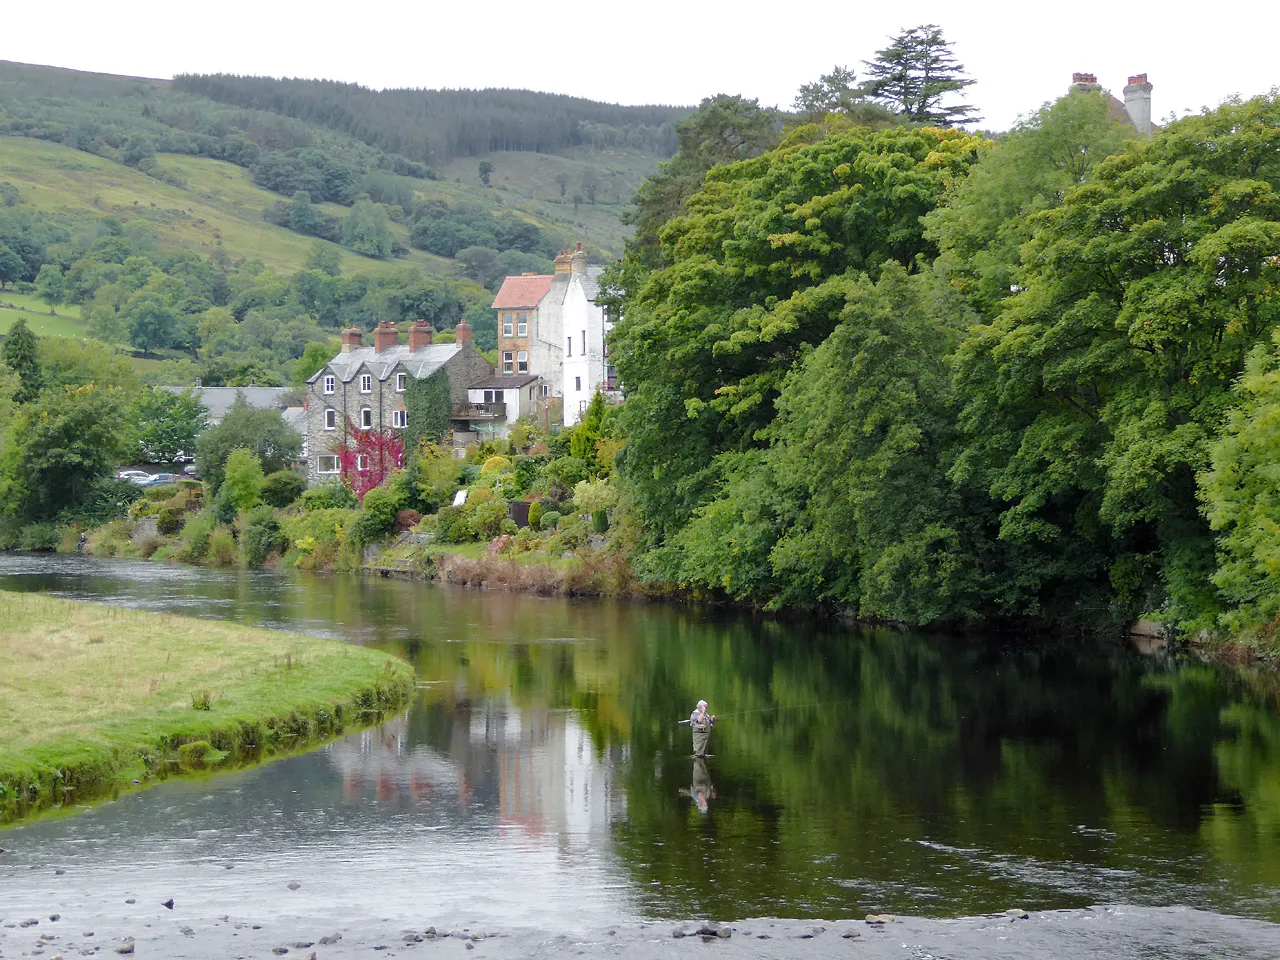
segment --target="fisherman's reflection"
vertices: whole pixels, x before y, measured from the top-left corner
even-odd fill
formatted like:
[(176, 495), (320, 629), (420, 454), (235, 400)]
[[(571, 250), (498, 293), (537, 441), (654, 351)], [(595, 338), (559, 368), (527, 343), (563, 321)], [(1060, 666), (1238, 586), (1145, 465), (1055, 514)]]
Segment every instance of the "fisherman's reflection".
[(710, 778), (709, 772), (705, 758), (697, 756), (694, 760), (690, 789), (680, 788), (680, 794), (691, 797), (700, 812), (704, 814), (708, 813), (709, 801), (716, 798), (714, 786)]

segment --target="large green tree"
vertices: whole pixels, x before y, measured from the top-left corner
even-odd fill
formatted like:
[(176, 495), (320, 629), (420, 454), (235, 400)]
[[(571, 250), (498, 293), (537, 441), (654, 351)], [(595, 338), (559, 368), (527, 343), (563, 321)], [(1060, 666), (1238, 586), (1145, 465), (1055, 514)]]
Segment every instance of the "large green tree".
[(272, 473), (292, 465), (300, 457), (302, 437), (284, 422), (278, 410), (252, 408), (242, 398), (238, 397), (222, 421), (199, 436), (196, 445), (196, 462), (200, 473), (215, 494), (222, 483), (227, 460), (235, 449), (245, 449), (256, 455), (264, 473)]
[(944, 39), (941, 28), (932, 23), (905, 30), (891, 40), (890, 46), (877, 52), (873, 60), (863, 62), (869, 76), (863, 88), (867, 96), (880, 102), (907, 120), (948, 126), (979, 121), (975, 106), (962, 103), (943, 103), (948, 95), (961, 92), (976, 82), (964, 75), (964, 67), (955, 59), (950, 43)]
[(138, 458), (144, 463), (173, 463), (184, 457), (193, 457), (196, 449), (196, 437), (208, 427), (208, 412), (198, 397), (190, 390), (180, 393), (162, 388), (153, 387), (141, 391), (135, 401), (133, 412), (137, 425)]
[(1196, 474), (1208, 465), (1211, 440), (1235, 399), (1229, 389), (1250, 350), (1280, 322), (1275, 292), (1280, 279), (1280, 98), (1271, 95), (1181, 120), (1098, 165), (1093, 179), (1070, 191), (1061, 205), (1036, 217), (1034, 238), (1024, 246), (1023, 288), (990, 324), (977, 327), (959, 350), (959, 387), (966, 401), (961, 417), (968, 445), (953, 473), (1002, 500), (1001, 539), (1033, 551), (1039, 560), (1022, 568), (1048, 592), (1083, 598), (1098, 587), (1141, 610), (1167, 603), (1170, 620), (1191, 621), (1217, 606), (1209, 585), (1214, 566), (1213, 539), (1197, 503)]
[(886, 125), (894, 120), (894, 114), (884, 106), (870, 100), (858, 82), (855, 71), (843, 66), (835, 65), (830, 73), (821, 75), (818, 80), (801, 86), (792, 106), (804, 121), (818, 121), (831, 114), (842, 115), (857, 123), (878, 126)]
[(15, 397), (16, 403), (28, 403), (37, 396), (43, 384), (42, 370), (39, 358), (39, 340), (29, 327), (24, 317), (19, 317), (10, 328), (5, 340), (3, 355), (6, 366), (19, 377), (20, 385)]

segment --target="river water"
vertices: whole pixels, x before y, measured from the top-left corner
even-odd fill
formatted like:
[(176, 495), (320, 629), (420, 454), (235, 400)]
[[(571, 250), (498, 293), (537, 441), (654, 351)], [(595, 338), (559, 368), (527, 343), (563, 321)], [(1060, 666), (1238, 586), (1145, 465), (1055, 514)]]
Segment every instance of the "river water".
[[(1267, 685), (1212, 666), (1116, 649), (1101, 651), (789, 622), (697, 609), (539, 598), (352, 577), (219, 570), (80, 557), (0, 555), (0, 589), (27, 590), (317, 634), (395, 652), (415, 665), (422, 686), (413, 706), (381, 727), (263, 767), (165, 784), (70, 817), (45, 819), (0, 832), (0, 920), (76, 903), (108, 925), (96, 897), (156, 904), (170, 896), (196, 897), (220, 914), (259, 918), (320, 917), (335, 927), (379, 918), (578, 934), (647, 919), (783, 917), (840, 920), (881, 913), (950, 919), (1007, 910), (1075, 910), (1101, 904), (1180, 910), (1230, 925), (1241, 944), (1219, 955), (1276, 956), (1246, 949), (1273, 936), (1280, 917), (1280, 716)], [(720, 716), (705, 765), (692, 761), (685, 718), (700, 697)], [(1196, 922), (1168, 935), (1182, 943), (1141, 956), (1179, 956)]]

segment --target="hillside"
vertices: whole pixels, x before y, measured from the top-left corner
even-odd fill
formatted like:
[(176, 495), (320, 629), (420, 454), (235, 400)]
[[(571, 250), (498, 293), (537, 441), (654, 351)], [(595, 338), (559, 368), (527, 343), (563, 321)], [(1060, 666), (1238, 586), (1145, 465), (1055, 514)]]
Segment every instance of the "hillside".
[[(163, 222), (162, 242), (205, 249), (220, 242), (231, 257), (261, 258), (266, 264), (296, 268), (314, 236), (339, 241), (356, 252), (373, 252), (375, 260), (404, 260), (432, 271), (450, 270), (456, 244), (424, 241), (425, 229), (412, 237), (423, 216), (473, 221), (460, 233), (464, 245), (522, 252), (542, 259), (581, 240), (594, 258), (619, 257), (628, 228), (620, 221), (623, 208), (643, 180), (672, 149), (675, 121), (685, 110), (671, 107), (622, 107), (527, 91), (371, 91), (348, 84), (268, 78), (182, 77), (172, 82), (0, 62), (0, 144), (11, 183), (15, 167), (34, 194), (27, 200), (42, 209), (86, 204), (136, 209)], [(386, 245), (365, 247), (345, 241), (341, 217), (363, 197), (384, 208), (391, 235)], [(303, 221), (294, 243), (273, 230), (261, 230), (263, 213), (305, 191), (316, 210)], [(523, 241), (504, 248), (512, 228), (486, 229), (484, 215), (517, 219), (535, 228)], [(59, 145), (72, 154), (34, 152), (13, 146), (10, 137)], [(299, 217), (276, 209), (274, 220), (280, 227), (299, 227)], [(481, 162), (493, 169), (487, 186), (481, 179)]]

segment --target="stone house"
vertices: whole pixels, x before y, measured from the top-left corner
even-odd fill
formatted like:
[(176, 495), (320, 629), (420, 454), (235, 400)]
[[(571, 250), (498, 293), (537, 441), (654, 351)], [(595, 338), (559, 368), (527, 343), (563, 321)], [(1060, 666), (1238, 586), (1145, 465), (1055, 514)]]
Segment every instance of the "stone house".
[(433, 343), (433, 328), (423, 320), (409, 324), (407, 345), (400, 345), (397, 327), (384, 321), (375, 329), (373, 347), (364, 346), (361, 330), (351, 327), (342, 332), (342, 351), (308, 380), (304, 400), (307, 446), (307, 477), (309, 486), (340, 476), (337, 449), (347, 444), (352, 429), (403, 432), (410, 426), (405, 393), (413, 381), (424, 380), (444, 369), (449, 381), (450, 418), (468, 406), (468, 385), (491, 376), (492, 368), (474, 348), (470, 325), (464, 319), (456, 326), (456, 343)]
[(1073, 73), (1070, 90), (1081, 92), (1101, 92), (1106, 99), (1112, 116), (1121, 121), (1130, 123), (1140, 136), (1146, 136), (1161, 128), (1152, 122), (1152, 96), (1153, 87), (1145, 73), (1130, 76), (1123, 90), (1123, 102), (1102, 87), (1093, 73)]

